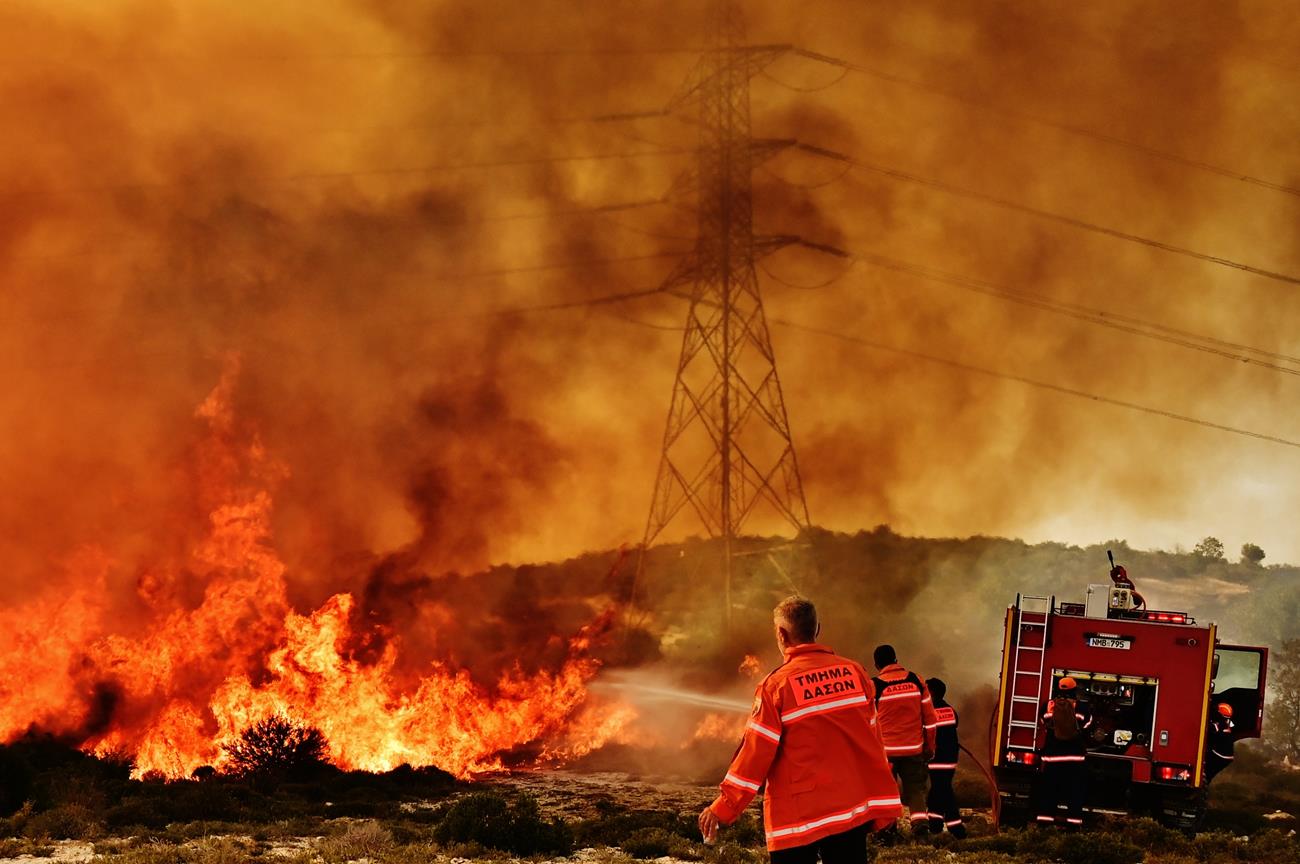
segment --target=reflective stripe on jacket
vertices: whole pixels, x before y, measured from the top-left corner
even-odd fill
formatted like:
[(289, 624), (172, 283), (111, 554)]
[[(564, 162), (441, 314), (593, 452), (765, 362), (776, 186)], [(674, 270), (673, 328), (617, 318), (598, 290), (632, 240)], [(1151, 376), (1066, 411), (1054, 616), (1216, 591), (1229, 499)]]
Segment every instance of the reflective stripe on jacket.
[(884, 667), (874, 679), (884, 685), (878, 691), (876, 701), (881, 732), (887, 755), (891, 757), (917, 755), (934, 750), (937, 720), (929, 691), (919, 677), (896, 663)]
[(1211, 719), (1209, 728), (1208, 745), (1209, 753), (1223, 760), (1232, 761), (1235, 755), (1235, 743), (1234, 724), (1231, 719), (1219, 716)]
[(710, 807), (723, 823), (732, 823), (765, 785), (764, 822), (769, 851), (803, 846), (865, 823), (891, 824), (902, 812), (900, 797), (882, 744), (869, 676), (857, 662), (835, 655), (829, 647), (811, 643), (789, 648), (785, 663), (760, 683), (739, 748), (720, 786), (720, 794)]

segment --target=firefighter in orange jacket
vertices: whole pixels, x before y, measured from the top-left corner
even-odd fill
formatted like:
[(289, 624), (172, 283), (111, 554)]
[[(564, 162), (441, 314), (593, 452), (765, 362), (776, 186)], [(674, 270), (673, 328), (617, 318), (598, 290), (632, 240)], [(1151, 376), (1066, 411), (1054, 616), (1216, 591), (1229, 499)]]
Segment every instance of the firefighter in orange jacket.
[(883, 742), (894, 774), (898, 777), (902, 800), (908, 806), (913, 834), (924, 834), (928, 829), (928, 812), (926, 804), (928, 781), (928, 763), (935, 750), (938, 721), (930, 694), (925, 684), (917, 675), (898, 664), (895, 649), (890, 645), (879, 645), (872, 656), (879, 674), (871, 680), (876, 690), (875, 698)]
[(1066, 827), (1076, 829), (1082, 826), (1086, 783), (1087, 730), (1092, 726), (1091, 710), (1078, 700), (1077, 683), (1073, 677), (1061, 677), (1057, 685), (1057, 696), (1044, 705), (1041, 719), (1046, 731), (1045, 743), (1039, 756), (1042, 766), (1041, 785), (1039, 791), (1039, 812), (1035, 820), (1041, 825), (1050, 825), (1060, 822), (1059, 806), (1064, 804), (1066, 808), (1064, 823)]
[(774, 864), (813, 864), (819, 856), (824, 864), (859, 864), (866, 859), (867, 832), (894, 824), (902, 810), (878, 728), (871, 681), (863, 667), (815, 641), (820, 629), (814, 604), (803, 598), (791, 596), (774, 609), (775, 636), (786, 661), (759, 684), (741, 744), (721, 784), (719, 796), (699, 814), (699, 827), (707, 843), (715, 839), (719, 824), (731, 824), (765, 785), (764, 820), (767, 845)]

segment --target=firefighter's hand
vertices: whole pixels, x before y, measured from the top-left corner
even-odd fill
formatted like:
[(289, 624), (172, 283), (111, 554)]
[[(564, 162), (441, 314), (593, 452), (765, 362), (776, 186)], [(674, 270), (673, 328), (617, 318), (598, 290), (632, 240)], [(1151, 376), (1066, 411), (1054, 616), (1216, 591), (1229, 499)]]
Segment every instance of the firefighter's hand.
[(924, 747), (922, 753), (924, 761), (928, 764), (934, 757), (934, 752), (933, 748), (929, 747)]
[(710, 806), (703, 809), (698, 818), (698, 826), (701, 832), (703, 839), (706, 844), (711, 844), (716, 841), (720, 821)]

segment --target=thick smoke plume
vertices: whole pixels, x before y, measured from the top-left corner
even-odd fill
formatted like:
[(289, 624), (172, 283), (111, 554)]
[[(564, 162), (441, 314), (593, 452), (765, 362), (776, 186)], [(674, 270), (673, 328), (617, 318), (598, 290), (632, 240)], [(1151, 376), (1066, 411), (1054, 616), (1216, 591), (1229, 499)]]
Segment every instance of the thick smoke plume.
[[(312, 4), (10, 2), (0, 14), (0, 372), (0, 597), (11, 614), (48, 624), (6, 647), (7, 681), (33, 668), (32, 703), (77, 709), (18, 719), (89, 741), (183, 693), (194, 703), (167, 722), (217, 736), (204, 702), (216, 692), (266, 711), (282, 706), (231, 691), (232, 675), (268, 693), (268, 657), (294, 665), (285, 629), (336, 635), (337, 661), (363, 677), (376, 668), (413, 695), (433, 662), (474, 671), (487, 699), (521, 679), (567, 692), (564, 672), (594, 661), (571, 641), (626, 581), (603, 562), (608, 596), (558, 599), (523, 569), (506, 584), (466, 577), (492, 563), (547, 560), (640, 539), (676, 352), (681, 306), (666, 297), (613, 307), (501, 313), (656, 285), (694, 232), (690, 198), (611, 212), (589, 208), (661, 198), (689, 162), (696, 131), (680, 118), (585, 122), (666, 105), (702, 44), (700, 4), (337, 1)], [(1194, 541), (1206, 532), (1262, 542), (1276, 559), (1298, 553), (1280, 515), (1295, 510), (1294, 459), (1277, 447), (954, 372), (777, 326), (773, 331), (815, 521), (843, 529), (888, 522), (909, 531)], [(830, 0), (819, 4), (746, 4), (753, 42), (795, 42), (908, 78), (1295, 186), (1300, 182), (1287, 4), (1132, 7), (1112, 2), (1038, 16), (1014, 5), (878, 7)], [(863, 74), (808, 95), (837, 72), (786, 56), (754, 81), (755, 134), (799, 139), (940, 180), (1291, 274), (1300, 272), (1299, 202), (1292, 197)], [(789, 150), (766, 161), (755, 180), (759, 228), (907, 260), (1293, 354), (1300, 353), (1291, 287), (854, 170), (830, 184), (841, 168)], [(1290, 378), (1106, 331), (864, 264), (817, 292), (783, 286), (823, 282), (844, 264), (789, 250), (769, 258), (768, 314), (1285, 436)], [(206, 632), (225, 653), (169, 658), (171, 679), (132, 690), (82, 653), (90, 643), (119, 658), (186, 633)], [(220, 591), (242, 613), (204, 618)], [(563, 162), (572, 155), (655, 154)]]

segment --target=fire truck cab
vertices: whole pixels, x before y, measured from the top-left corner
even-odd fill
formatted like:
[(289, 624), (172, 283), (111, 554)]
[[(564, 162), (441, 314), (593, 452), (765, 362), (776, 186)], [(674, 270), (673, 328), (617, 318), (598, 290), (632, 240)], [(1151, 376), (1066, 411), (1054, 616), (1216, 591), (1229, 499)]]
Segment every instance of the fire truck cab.
[(1056, 693), (1055, 683), (1067, 675), (1077, 682), (1076, 697), (1090, 707), (1094, 721), (1087, 730), (1088, 808), (1095, 812), (1148, 814), (1171, 826), (1194, 831), (1204, 814), (1206, 737), (1211, 713), (1221, 701), (1232, 705), (1236, 739), (1261, 736), (1268, 649), (1220, 643), (1215, 624), (1199, 625), (1185, 612), (1149, 611), (1131, 586), (1091, 585), (1084, 602), (1057, 602), (1055, 597), (1018, 595), (1006, 614), (998, 703), (991, 728), (991, 757), (1001, 797), (1000, 824), (1019, 825), (1031, 818), (1046, 731), (1040, 721), (1045, 705)]

